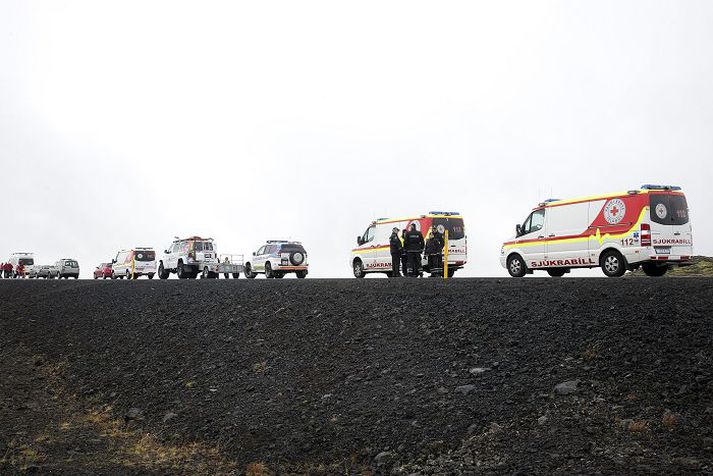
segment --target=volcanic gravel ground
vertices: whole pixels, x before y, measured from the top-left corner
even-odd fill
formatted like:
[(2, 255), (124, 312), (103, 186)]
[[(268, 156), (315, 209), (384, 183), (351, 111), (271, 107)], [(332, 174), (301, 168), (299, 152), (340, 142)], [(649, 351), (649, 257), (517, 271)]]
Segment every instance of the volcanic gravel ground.
[(376, 280), (44, 281), (0, 281), (0, 473), (107, 474), (271, 474), (276, 473), (349, 474), (675, 473), (712, 474), (713, 466), (713, 279), (532, 279)]

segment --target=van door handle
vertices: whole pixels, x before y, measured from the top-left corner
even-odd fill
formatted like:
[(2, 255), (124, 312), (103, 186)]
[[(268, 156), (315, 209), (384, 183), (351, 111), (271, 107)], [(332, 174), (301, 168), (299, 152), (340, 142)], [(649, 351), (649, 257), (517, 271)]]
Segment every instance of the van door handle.
[(676, 236), (680, 236), (681, 233), (679, 232), (675, 232), (674, 235)]
[(551, 234), (547, 236), (549, 237), (552, 238), (550, 237), (554, 237), (557, 235), (553, 234)]
[(544, 239), (545, 238), (544, 235), (540, 235), (539, 234), (538, 239)]

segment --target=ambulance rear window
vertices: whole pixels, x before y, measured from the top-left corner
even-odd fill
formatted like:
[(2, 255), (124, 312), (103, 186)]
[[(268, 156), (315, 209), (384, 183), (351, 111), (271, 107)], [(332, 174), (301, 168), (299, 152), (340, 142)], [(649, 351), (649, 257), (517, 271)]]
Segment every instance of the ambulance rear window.
[(138, 261), (154, 261), (155, 259), (155, 251), (151, 250), (139, 250), (135, 251), (135, 259)]
[(438, 226), (443, 225), (445, 229), (449, 231), (449, 240), (456, 240), (463, 239), (465, 235), (464, 223), (462, 218), (433, 218), (432, 224)]
[(687, 201), (684, 195), (668, 194), (650, 194), (650, 216), (652, 221), (660, 224), (669, 225), (682, 225), (689, 222)]

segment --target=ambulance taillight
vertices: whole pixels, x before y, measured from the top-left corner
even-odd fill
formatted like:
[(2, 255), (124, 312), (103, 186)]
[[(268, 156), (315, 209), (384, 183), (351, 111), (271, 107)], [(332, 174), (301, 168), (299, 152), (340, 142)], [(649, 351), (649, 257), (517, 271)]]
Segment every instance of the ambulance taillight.
[(650, 225), (646, 223), (642, 223), (641, 226), (641, 246), (651, 246), (651, 229)]

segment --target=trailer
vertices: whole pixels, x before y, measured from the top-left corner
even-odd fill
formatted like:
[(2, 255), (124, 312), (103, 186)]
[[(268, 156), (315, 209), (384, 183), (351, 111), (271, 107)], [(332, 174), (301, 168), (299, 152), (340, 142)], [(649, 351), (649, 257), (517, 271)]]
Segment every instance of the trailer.
[(230, 254), (220, 254), (218, 263), (204, 263), (201, 275), (201, 279), (218, 278), (221, 274), (227, 279), (231, 276), (235, 279), (239, 278), (240, 274), (244, 272), (244, 255)]

